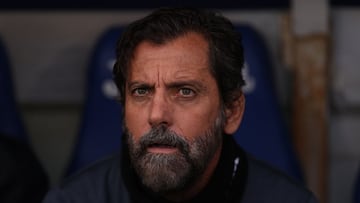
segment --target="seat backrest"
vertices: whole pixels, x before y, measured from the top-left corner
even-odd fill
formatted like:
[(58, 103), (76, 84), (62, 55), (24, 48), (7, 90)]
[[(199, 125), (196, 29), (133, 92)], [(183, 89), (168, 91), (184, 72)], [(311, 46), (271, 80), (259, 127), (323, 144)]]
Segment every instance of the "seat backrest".
[(116, 101), (117, 89), (113, 81), (112, 70), (115, 59), (115, 50), (116, 42), (121, 32), (121, 28), (116, 28), (106, 31), (98, 40), (92, 54), (87, 77), (87, 89), (80, 129), (68, 169), (67, 170), (65, 176), (69, 175), (81, 168), (100, 158), (112, 153), (120, 148), (122, 123), (121, 108), (120, 103)]
[[(300, 179), (301, 175), (285, 124), (282, 118), (281, 111), (276, 100), (276, 96), (272, 82), (271, 65), (267, 51), (268, 51), (261, 36), (252, 28), (246, 25), (239, 25), (237, 30), (242, 33), (245, 50), (245, 59), (247, 63), (247, 68), (245, 72), (247, 85), (245, 90), (246, 92), (246, 108), (243, 122), (235, 135), (236, 140), (244, 149), (258, 158), (268, 162), (284, 171), (294, 177)], [(87, 94), (80, 132), (75, 148), (70, 166), (67, 172), (68, 175), (96, 160), (120, 148), (122, 122), (120, 105), (112, 98), (116, 93), (116, 89), (112, 80), (112, 74), (111, 70), (115, 59), (115, 44), (123, 29), (119, 28), (111, 28), (102, 35), (98, 41), (93, 55), (91, 60), (88, 78), (88, 87)]]
[(237, 30), (241, 33), (242, 41), (244, 49), (245, 61), (244, 75), (246, 84), (244, 90), (246, 100), (245, 111), (241, 125), (235, 134), (235, 138), (240, 145), (249, 153), (258, 158), (271, 164), (291, 176), (301, 181), (303, 179), (299, 163), (296, 155), (294, 151), (290, 133), (284, 118), (284, 115), (279, 105), (273, 79), (272, 68), (269, 51), (261, 34), (251, 26), (242, 24), (237, 26)]
[(9, 61), (5, 46), (0, 39), (0, 134), (14, 137), (27, 142), (27, 137), (23, 122), (14, 93), (13, 80)]

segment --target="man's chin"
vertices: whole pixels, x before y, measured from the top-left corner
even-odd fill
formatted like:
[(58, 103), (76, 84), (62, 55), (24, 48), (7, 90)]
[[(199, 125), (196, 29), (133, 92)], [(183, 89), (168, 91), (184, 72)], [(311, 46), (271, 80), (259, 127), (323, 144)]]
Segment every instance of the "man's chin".
[(190, 164), (186, 162), (186, 160), (181, 153), (176, 152), (170, 153), (152, 153), (148, 152), (142, 157), (138, 161), (136, 169), (139, 176), (145, 186), (154, 192), (158, 192), (165, 193), (174, 191), (178, 191), (184, 188), (190, 180), (192, 168)]

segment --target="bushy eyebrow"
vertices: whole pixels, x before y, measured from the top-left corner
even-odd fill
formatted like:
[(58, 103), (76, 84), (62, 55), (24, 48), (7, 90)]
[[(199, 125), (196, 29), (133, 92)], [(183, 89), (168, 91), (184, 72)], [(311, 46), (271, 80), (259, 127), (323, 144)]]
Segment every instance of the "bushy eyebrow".
[[(206, 92), (208, 88), (207, 87), (207, 86), (197, 80), (181, 80), (179, 81), (171, 82), (169, 83), (165, 83), (166, 88), (178, 88), (186, 86), (190, 86), (195, 88), (196, 90)], [(128, 89), (130, 90), (135, 87), (141, 87), (154, 88), (155, 86), (155, 84), (151, 84), (144, 82), (137, 81), (133, 81), (133, 82), (128, 83)]]
[(202, 83), (196, 80), (184, 80), (182, 81), (171, 82), (165, 85), (167, 86), (165, 87), (170, 88), (178, 88), (186, 86), (190, 86), (193, 87), (199, 91), (207, 91), (208, 88)]
[(135, 87), (144, 87), (142, 88), (147, 87), (149, 88), (150, 87), (154, 87), (154, 84), (149, 84), (145, 82), (135, 81), (128, 83), (127, 86), (128, 88), (126, 89), (130, 90)]

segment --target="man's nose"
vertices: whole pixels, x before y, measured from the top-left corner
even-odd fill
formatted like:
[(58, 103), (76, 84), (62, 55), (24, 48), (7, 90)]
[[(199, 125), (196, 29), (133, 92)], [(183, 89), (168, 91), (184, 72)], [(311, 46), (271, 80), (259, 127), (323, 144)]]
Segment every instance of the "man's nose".
[(171, 103), (167, 97), (165, 93), (158, 91), (160, 92), (155, 93), (153, 96), (150, 107), (148, 121), (151, 126), (157, 126), (161, 124), (169, 126), (172, 124), (172, 116)]

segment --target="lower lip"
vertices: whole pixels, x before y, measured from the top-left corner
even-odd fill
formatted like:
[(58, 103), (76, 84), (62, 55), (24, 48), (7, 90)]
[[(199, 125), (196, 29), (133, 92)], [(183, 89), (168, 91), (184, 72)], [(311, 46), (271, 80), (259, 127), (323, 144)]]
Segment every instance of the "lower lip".
[(150, 153), (168, 154), (174, 153), (178, 151), (179, 150), (175, 147), (148, 147), (147, 150)]

